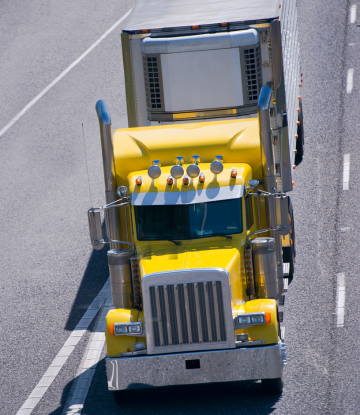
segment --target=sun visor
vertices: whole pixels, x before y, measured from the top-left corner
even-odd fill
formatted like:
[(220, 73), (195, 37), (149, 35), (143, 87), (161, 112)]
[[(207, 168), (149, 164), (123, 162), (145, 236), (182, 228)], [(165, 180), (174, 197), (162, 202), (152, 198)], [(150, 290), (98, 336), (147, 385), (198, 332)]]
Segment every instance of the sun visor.
[(137, 193), (131, 193), (131, 201), (132, 205), (139, 206), (168, 205), (205, 203), (240, 198), (244, 193), (244, 185), (233, 185), (235, 186), (217, 187), (210, 187), (203, 189), (174, 192), (159, 192)]

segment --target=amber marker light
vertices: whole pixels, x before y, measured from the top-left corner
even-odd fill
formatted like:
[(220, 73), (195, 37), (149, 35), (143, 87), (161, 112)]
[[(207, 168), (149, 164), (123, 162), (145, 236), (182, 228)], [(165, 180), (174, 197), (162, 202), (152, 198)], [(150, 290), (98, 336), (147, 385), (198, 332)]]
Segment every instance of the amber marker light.
[(142, 32), (140, 33), (150, 33), (150, 30), (148, 29), (144, 29), (140, 31)]
[(186, 185), (190, 184), (189, 183), (189, 177), (188, 176), (184, 176), (183, 180), (183, 184)]
[(228, 23), (220, 23), (220, 27), (227, 27), (228, 25)]
[(295, 182), (293, 180), (292, 185), (295, 186)]
[(199, 182), (202, 183), (206, 182), (205, 181), (205, 175), (204, 174), (200, 174), (199, 178)]
[(232, 178), (236, 178), (237, 176), (237, 172), (234, 168), (231, 172), (231, 176)]
[(190, 29), (198, 29), (201, 27), (198, 25), (194, 25), (190, 27), (192, 28)]
[(265, 323), (267, 324), (271, 323), (271, 313), (269, 312), (265, 312)]
[(109, 331), (111, 335), (114, 335), (114, 324), (109, 324)]
[(137, 177), (136, 182), (136, 183), (139, 187), (142, 183), (142, 179), (139, 175), (139, 177)]
[(168, 185), (172, 185), (173, 183), (173, 178), (171, 175), (169, 178), (168, 176), (167, 183)]

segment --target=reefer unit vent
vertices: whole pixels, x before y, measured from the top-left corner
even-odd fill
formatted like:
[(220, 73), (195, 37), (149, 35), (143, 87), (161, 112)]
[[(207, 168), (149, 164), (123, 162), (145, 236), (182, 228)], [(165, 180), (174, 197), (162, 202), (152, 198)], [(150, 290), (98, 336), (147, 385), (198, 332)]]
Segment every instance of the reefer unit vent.
[(236, 109), (248, 106), (254, 106), (257, 102), (261, 86), (261, 62), (258, 32), (254, 29), (249, 29), (222, 33), (168, 37), (150, 36), (143, 39), (141, 48), (142, 52), (145, 87), (149, 120), (171, 119), (173, 114), (224, 109), (232, 109), (235, 116), (237, 113)]

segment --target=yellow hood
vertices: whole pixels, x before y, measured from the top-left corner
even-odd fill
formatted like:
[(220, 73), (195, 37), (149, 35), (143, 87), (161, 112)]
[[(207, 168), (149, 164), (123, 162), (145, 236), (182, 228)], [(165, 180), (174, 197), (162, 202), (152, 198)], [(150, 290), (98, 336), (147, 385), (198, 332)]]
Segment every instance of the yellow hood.
[(182, 245), (177, 246), (171, 242), (165, 241), (152, 241), (142, 242), (138, 241), (137, 246), (137, 250), (140, 261), (140, 270), (142, 277), (153, 273), (177, 270), (205, 268), (223, 268), (229, 272), (230, 281), (233, 303), (233, 305), (245, 304), (246, 288), (246, 282), (244, 268), (244, 252), (245, 236), (241, 235), (234, 235), (231, 240), (221, 237), (216, 237), (194, 240), (182, 241)]

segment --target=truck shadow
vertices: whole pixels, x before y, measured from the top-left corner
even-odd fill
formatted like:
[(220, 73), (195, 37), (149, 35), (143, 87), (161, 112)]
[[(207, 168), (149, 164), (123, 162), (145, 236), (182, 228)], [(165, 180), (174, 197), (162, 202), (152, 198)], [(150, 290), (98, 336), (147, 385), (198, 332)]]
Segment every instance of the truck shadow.
[[(280, 396), (265, 395), (261, 383), (248, 381), (165, 387), (161, 388), (151, 388), (144, 385), (142, 389), (130, 391), (129, 401), (120, 405), (116, 404), (112, 393), (107, 388), (105, 359), (101, 359), (98, 364), (81, 414), (88, 415), (111, 414), (131, 415), (135, 413), (143, 415), (164, 415), (175, 414), (188, 415), (199, 414), (244, 415), (248, 414), (267, 415), (273, 413), (274, 407), (280, 398)], [(61, 407), (48, 415), (62, 415), (73, 381), (64, 388)]]
[(72, 331), (99, 292), (105, 283), (109, 275), (107, 260), (107, 248), (98, 251), (97, 250), (93, 250), (85, 271), (76, 297), (70, 312), (65, 326), (65, 330)]

